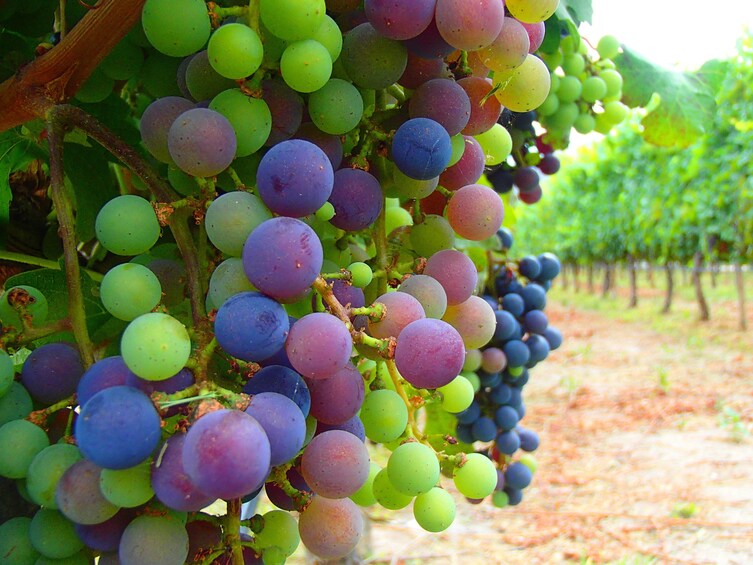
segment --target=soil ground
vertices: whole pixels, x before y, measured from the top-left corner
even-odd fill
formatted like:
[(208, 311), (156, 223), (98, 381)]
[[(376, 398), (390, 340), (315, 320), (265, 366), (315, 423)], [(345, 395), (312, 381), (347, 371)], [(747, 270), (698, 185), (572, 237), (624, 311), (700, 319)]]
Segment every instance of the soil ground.
[(735, 331), (736, 312), (731, 293), (722, 287), (712, 301), (712, 322), (695, 322), (691, 290), (680, 287), (672, 315), (662, 317), (657, 314), (661, 301), (661, 289), (643, 288), (639, 310), (627, 310), (624, 289), (606, 299), (556, 289), (547, 309), (551, 323), (565, 331), (566, 343), (534, 371), (524, 394), (528, 411), (523, 424), (541, 434), (541, 447), (535, 452), (540, 468), (519, 507), (496, 510), (488, 500), (479, 505), (466, 504), (455, 491), (459, 512), (453, 527), (441, 534), (426, 534), (415, 524), (409, 509), (397, 513), (368, 509), (371, 523), (369, 563), (428, 564), (618, 563), (753, 564), (753, 441), (750, 436), (753, 413), (753, 335)]

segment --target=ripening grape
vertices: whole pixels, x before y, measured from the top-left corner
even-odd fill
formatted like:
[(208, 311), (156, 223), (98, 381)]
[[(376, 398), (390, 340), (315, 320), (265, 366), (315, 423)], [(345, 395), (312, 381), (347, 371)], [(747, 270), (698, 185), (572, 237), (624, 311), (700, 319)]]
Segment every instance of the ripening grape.
[(270, 465), (275, 466), (288, 462), (296, 456), (303, 445), (306, 432), (305, 417), (295, 402), (286, 396), (273, 392), (262, 392), (254, 395), (245, 411), (257, 421), (263, 428), (270, 442)]
[(158, 516), (143, 515), (136, 518), (128, 525), (123, 533), (119, 546), (118, 557), (122, 565), (142, 565), (146, 563), (159, 563), (163, 565), (180, 565), (184, 563), (188, 554), (189, 542), (185, 526), (177, 518), (170, 516)]
[(434, 17), (436, 0), (414, 0), (404, 3), (381, 0), (365, 0), (364, 7), (366, 17), (379, 33), (391, 39), (403, 40), (415, 37), (425, 30)]
[(359, 169), (343, 168), (335, 173), (333, 186), (329, 201), (334, 206), (335, 214), (330, 221), (334, 226), (347, 231), (359, 231), (368, 227), (374, 223), (382, 209), (383, 195), (378, 180), (368, 172)]
[(522, 22), (529, 23), (543, 22), (549, 18), (556, 10), (560, 0), (506, 0), (505, 4), (512, 16)]
[(337, 317), (326, 313), (314, 313), (304, 316), (293, 325), (285, 343), (286, 351), (294, 368), (304, 376), (313, 379), (325, 379), (347, 365), (352, 349), (352, 341), (349, 331)]
[(428, 118), (434, 120), (445, 128), (450, 136), (458, 135), (468, 123), (471, 111), (470, 100), (464, 89), (451, 79), (437, 78), (425, 82), (416, 89), (409, 103), (409, 117), (414, 118)]
[(73, 394), (84, 371), (79, 353), (75, 347), (67, 343), (47, 343), (34, 350), (25, 361), (21, 374), (21, 382), (32, 397), (36, 400), (46, 405), (53, 404)]
[(362, 97), (358, 89), (348, 82), (337, 78), (332, 78), (324, 86), (310, 95), (308, 102), (309, 115), (316, 126), (326, 133), (338, 135), (345, 134), (357, 126), (363, 114), (364, 106)]
[(245, 243), (249, 235), (258, 225), (273, 216), (256, 195), (247, 192), (233, 191), (224, 194), (215, 199), (206, 210), (205, 225), (208, 237), (214, 246), (227, 255), (234, 257), (240, 257)]
[(25, 478), (31, 463), (36, 455), (49, 446), (50, 442), (44, 430), (28, 421), (18, 419), (0, 426), (0, 451), (5, 455), (0, 461), (0, 476), (15, 479)]
[(529, 54), (521, 65), (510, 71), (495, 74), (494, 81), (495, 85), (503, 85), (494, 93), (501, 104), (508, 109), (518, 112), (525, 112), (535, 109), (543, 103), (549, 93), (550, 85), (550, 74), (545, 64), (538, 58), (533, 55)]
[(425, 313), (421, 304), (416, 298), (407, 293), (398, 291), (384, 294), (376, 298), (375, 302), (384, 304), (384, 315), (380, 320), (376, 321), (369, 320), (368, 328), (371, 335), (378, 338), (398, 337), (403, 329), (410, 323), (419, 319), (425, 318)]
[(160, 233), (160, 227), (154, 210), (148, 200), (134, 195), (123, 195), (115, 198), (106, 203), (100, 210), (96, 218), (95, 229), (98, 240), (107, 250), (118, 255), (136, 255), (147, 252), (158, 240)]
[(528, 33), (523, 25), (517, 19), (505, 17), (501, 32), (490, 45), (477, 52), (482, 63), (492, 71), (501, 72), (513, 69), (521, 65), (529, 53), (530, 41)]
[(447, 208), (447, 218), (454, 231), (463, 238), (475, 241), (480, 241), (492, 237), (502, 225), (504, 214), (504, 206), (500, 197), (495, 191), (485, 186), (477, 184), (470, 184), (455, 192), (449, 202)]
[(478, 280), (478, 274), (472, 260), (462, 253), (456, 250), (448, 249), (436, 253), (430, 257), (424, 270), (424, 274), (432, 277), (439, 281), (446, 293), (448, 305), (456, 305), (466, 301), (474, 291)]
[(112, 268), (105, 274), (100, 287), (100, 298), (107, 311), (120, 320), (129, 321), (152, 310), (160, 301), (162, 297), (162, 289), (159, 281), (154, 273), (145, 266), (134, 263), (125, 263)]
[(71, 520), (78, 524), (89, 525), (101, 523), (113, 517), (120, 508), (106, 499), (100, 488), (100, 480), (103, 469), (93, 462), (87, 459), (82, 459), (70, 466), (61, 477), (56, 487), (56, 501), (61, 513)]
[(444, 217), (434, 214), (430, 214), (424, 217), (424, 221), (413, 226), (410, 233), (410, 241), (413, 248), (417, 255), (425, 257), (429, 257), (443, 250), (447, 250), (454, 246), (455, 240), (455, 234), (452, 228)]
[(169, 164), (173, 163), (168, 147), (168, 133), (172, 124), (178, 116), (194, 106), (192, 102), (184, 98), (173, 96), (156, 99), (149, 105), (141, 116), (140, 127), (142, 142), (149, 152), (160, 161)]
[(354, 435), (342, 430), (330, 430), (314, 437), (306, 447), (301, 458), (301, 472), (307, 483), (316, 494), (332, 499), (338, 499), (345, 498), (355, 493), (365, 482), (369, 474), (369, 454), (364, 444)]
[(437, 0), (435, 16), (438, 30), (444, 40), (455, 48), (468, 51), (475, 51), (491, 44), (503, 28), (504, 18), (504, 3), (496, 0)]
[[(359, 87), (369, 89), (380, 89), (388, 87), (399, 80), (405, 70), (407, 62), (407, 49), (401, 42), (384, 37), (369, 23), (364, 23), (347, 32), (344, 38), (341, 59), (344, 68), (349, 78)], [(363, 63), (368, 60), (368, 64)]]
[(344, 424), (353, 418), (361, 407), (364, 397), (364, 383), (360, 373), (351, 362), (326, 378), (320, 379), (309, 379), (308, 386), (311, 397), (311, 403), (310, 414), (320, 423), (336, 426)]
[(179, 168), (193, 176), (204, 177), (217, 175), (229, 166), (236, 154), (237, 142), (233, 127), (226, 117), (218, 112), (207, 108), (196, 108), (183, 113), (175, 120), (170, 128), (168, 138), (168, 145), (171, 156)]
[(357, 545), (362, 535), (364, 523), (361, 511), (353, 501), (347, 498), (343, 499), (332, 500), (321, 496), (315, 496), (308, 507), (299, 516), (299, 531), (301, 540), (310, 551), (319, 557), (325, 559), (338, 559), (350, 553)]
[(50, 508), (57, 509), (57, 504), (55, 498), (56, 487), (60, 479), (66, 470), (77, 461), (82, 459), (82, 454), (77, 447), (69, 444), (55, 444), (45, 448), (36, 455), (29, 466), (26, 478), (26, 486), (27, 492), (32, 502)]
[(447, 308), (447, 297), (443, 287), (435, 278), (425, 275), (412, 275), (400, 285), (399, 290), (416, 298), (423, 308), (427, 318), (442, 318)]
[(160, 313), (149, 313), (138, 317), (131, 322), (123, 333), (121, 340), (121, 354), (128, 368), (139, 377), (148, 380), (164, 380), (173, 376), (185, 366), (191, 351), (191, 342), (186, 329), (178, 320), (166, 314)]
[(409, 383), (418, 388), (438, 388), (451, 382), (461, 371), (464, 359), (465, 350), (461, 336), (453, 327), (441, 320), (428, 318), (415, 321), (404, 328), (397, 342), (395, 353), (395, 363), (400, 373)]

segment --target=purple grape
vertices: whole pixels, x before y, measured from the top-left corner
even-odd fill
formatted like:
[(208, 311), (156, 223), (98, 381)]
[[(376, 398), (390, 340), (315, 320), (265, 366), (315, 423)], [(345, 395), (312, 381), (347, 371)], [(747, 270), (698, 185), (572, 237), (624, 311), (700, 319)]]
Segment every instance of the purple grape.
[(492, 43), (502, 29), (505, 11), (504, 2), (497, 0), (437, 0), (435, 16), (438, 30), (445, 41), (457, 49), (469, 51), (475, 51)]
[(334, 430), (342, 430), (352, 434), (357, 437), (363, 442), (366, 440), (364, 424), (357, 415), (340, 424), (326, 424), (320, 421), (317, 424), (315, 435), (318, 435), (327, 431)]
[(335, 216), (329, 221), (332, 225), (346, 231), (359, 231), (368, 227), (376, 220), (382, 210), (383, 196), (379, 183), (374, 176), (360, 169), (345, 168), (338, 171), (334, 174), (334, 186), (329, 199), (335, 210)]
[(83, 455), (98, 465), (108, 469), (124, 469), (135, 466), (145, 460), (152, 452), (159, 442), (161, 431), (160, 418), (150, 398), (139, 390), (126, 386), (113, 386), (97, 393), (81, 408), (80, 417), (76, 420), (75, 433), (79, 447)]
[(327, 156), (332, 166), (333, 170), (337, 170), (341, 165), (343, 158), (343, 145), (339, 136), (325, 133), (320, 130), (311, 122), (307, 122), (302, 124), (295, 134), (294, 138), (308, 141), (319, 147)]
[(142, 142), (149, 152), (160, 162), (172, 164), (173, 160), (168, 149), (168, 132), (177, 117), (194, 107), (194, 103), (184, 98), (173, 96), (156, 99), (149, 105), (142, 115), (140, 122), (140, 130)]
[(535, 309), (542, 310), (546, 307), (546, 291), (540, 284), (530, 283), (521, 290), (520, 295), (524, 303), (526, 311)]
[(531, 367), (536, 364), (546, 359), (550, 351), (549, 345), (547, 341), (543, 336), (535, 334), (530, 334), (524, 341), (529, 350), (530, 356), (527, 365)]
[(352, 340), (349, 332), (341, 320), (333, 315), (325, 313), (313, 313), (300, 318), (291, 329), (285, 347), (293, 367), (302, 375), (310, 379), (326, 379), (347, 365), (352, 351)]
[(464, 135), (465, 150), (459, 161), (452, 166), (447, 168), (440, 176), (440, 185), (449, 190), (455, 191), (469, 185), (476, 183), (481, 177), (484, 171), (485, 163), (485, 154), (479, 143), (473, 137)]
[(409, 107), (409, 114), (411, 118), (429, 118), (441, 124), (447, 131), (450, 136), (458, 135), (466, 126), (471, 114), (471, 106), (469, 97), (465, 90), (452, 79), (437, 78), (424, 83), (417, 88), (410, 100)]
[(497, 427), (493, 420), (487, 417), (481, 417), (474, 422), (471, 429), (471, 433), (476, 441), (488, 442), (495, 438), (497, 431)]
[(541, 198), (543, 194), (541, 186), (537, 184), (533, 188), (528, 191), (519, 191), (519, 198), (523, 203), (528, 204), (534, 204), (538, 202)]
[(88, 525), (99, 524), (115, 516), (119, 508), (104, 498), (99, 487), (101, 468), (91, 461), (85, 459), (81, 459), (68, 468), (57, 483), (55, 500), (61, 513), (75, 523)]
[(391, 39), (404, 40), (416, 37), (426, 29), (433, 19), (436, 0), (412, 0), (408, 3), (397, 0), (364, 0), (364, 9), (368, 20), (380, 34)]
[(405, 71), (398, 82), (405, 87), (414, 90), (418, 88), (427, 81), (434, 79), (448, 79), (451, 75), (448, 67), (442, 58), (436, 58), (426, 59), (409, 52)]
[(183, 452), (186, 436), (182, 434), (176, 433), (165, 441), (160, 450), (160, 456), (155, 458), (152, 464), (151, 477), (152, 487), (158, 500), (170, 509), (188, 512), (198, 511), (216, 499), (200, 491), (191, 481), (185, 471), (183, 463)]
[(459, 80), (457, 83), (468, 95), (471, 108), (470, 116), (469, 120), (462, 133), (466, 135), (476, 135), (488, 131), (497, 121), (502, 111), (501, 105), (494, 95), (489, 96), (493, 87), (492, 81), (486, 78), (471, 76)]
[(150, 396), (153, 392), (159, 392), (167, 394), (172, 394), (182, 390), (195, 383), (194, 374), (188, 369), (184, 368), (172, 377), (161, 381), (149, 381), (138, 377), (132, 373), (126, 376), (126, 380), (124, 384), (138, 389)]
[(355, 549), (362, 535), (364, 526), (362, 512), (356, 504), (350, 499), (341, 499), (333, 500), (320, 496), (315, 496), (308, 507), (301, 514), (299, 518), (299, 531), (301, 539), (307, 549), (324, 560), (337, 559), (345, 556)]
[(268, 139), (264, 145), (272, 146), (292, 137), (301, 125), (303, 113), (303, 101), (300, 96), (283, 82), (278, 80), (264, 80), (262, 84), (262, 98), (268, 105), (272, 118), (272, 128)]
[(331, 425), (343, 424), (356, 415), (362, 404), (365, 394), (363, 378), (358, 370), (353, 364), (349, 363), (326, 379), (310, 380), (308, 383), (311, 394), (311, 415), (319, 421)]
[(539, 183), (539, 176), (534, 167), (523, 167), (514, 172), (514, 183), (520, 190), (524, 192), (533, 190)]
[(41, 346), (33, 351), (25, 361), (21, 373), (21, 382), (32, 397), (39, 402), (48, 405), (53, 404), (71, 395), (75, 392), (84, 371), (78, 351), (72, 345), (65, 343), (50, 343)]
[(440, 34), (436, 24), (436, 20), (433, 18), (424, 31), (415, 37), (404, 41), (404, 44), (410, 52), (420, 57), (427, 59), (443, 59), (455, 51), (455, 48), (448, 44)]
[(270, 464), (276, 466), (289, 461), (296, 456), (303, 445), (306, 433), (306, 424), (304, 415), (295, 403), (287, 397), (273, 392), (263, 392), (253, 396), (245, 412), (256, 420), (263, 428), (270, 442), (271, 455)]
[(231, 124), (226, 118), (217, 112), (204, 108), (194, 108), (183, 113), (176, 118), (169, 130), (168, 143), (170, 154), (178, 167), (185, 172), (194, 176), (203, 177), (215, 176), (228, 167), (234, 158), (236, 150), (236, 137)]
[(243, 392), (252, 395), (267, 392), (279, 393), (291, 399), (299, 407), (305, 418), (309, 414), (311, 403), (311, 396), (308, 386), (301, 376), (291, 368), (278, 365), (270, 365), (255, 373), (243, 388)]
[(409, 323), (426, 317), (424, 309), (420, 302), (414, 296), (405, 292), (398, 291), (394, 292), (390, 292), (378, 297), (375, 301), (384, 305), (385, 311), (383, 318), (376, 322), (369, 322), (368, 328), (371, 335), (378, 338), (398, 337), (400, 333)]
[(331, 430), (314, 437), (304, 450), (301, 462), (301, 472), (307, 483), (316, 494), (332, 499), (344, 498), (353, 494), (361, 487), (368, 477), (369, 471), (369, 454), (363, 442), (353, 435), (343, 430)]
[(545, 154), (542, 158), (538, 164), (538, 168), (546, 175), (551, 175), (555, 174), (559, 171), (560, 167), (560, 161), (555, 155), (551, 154)]
[(409, 177), (418, 180), (428, 180), (436, 177), (446, 168), (451, 156), (451, 146), (450, 137), (444, 127), (433, 120), (426, 118), (413, 118), (402, 124), (395, 133), (392, 144), (392, 158), (399, 170)]
[(424, 274), (431, 276), (440, 282), (446, 293), (448, 306), (457, 305), (463, 303), (472, 295), (478, 281), (478, 275), (475, 265), (466, 255), (459, 251), (449, 249), (437, 252), (430, 257), (424, 270)]
[(409, 383), (418, 388), (434, 389), (448, 384), (459, 374), (465, 359), (465, 349), (461, 336), (452, 326), (440, 320), (428, 318), (415, 321), (405, 327), (398, 338), (395, 353), (395, 361), (398, 371)]
[(532, 478), (531, 470), (524, 464), (520, 462), (514, 462), (508, 466), (505, 472), (505, 486), (521, 490), (530, 485)]
[(292, 139), (280, 143), (271, 148), (262, 158), (257, 173), (258, 194), (270, 210), (276, 214), (291, 217), (300, 217), (315, 213), (326, 202), (333, 190), (334, 174), (329, 158), (320, 148), (308, 141), (297, 139)]
[(216, 498), (230, 499), (242, 497), (261, 486), (269, 472), (271, 451), (269, 441), (262, 427), (254, 418), (239, 410), (221, 409), (203, 416), (193, 424), (186, 435), (182, 456), (184, 469), (192, 483), (203, 492)]
[(307, 225), (299, 220), (285, 217), (278, 217), (267, 220), (255, 228), (249, 236), (244, 246), (242, 258), (245, 272), (252, 284), (262, 292), (275, 299), (284, 302), (296, 301), (307, 291), (320, 272), (323, 260), (323, 249), (317, 234)]
[(83, 541), (86, 546), (94, 550), (102, 552), (113, 552), (117, 551), (122, 534), (128, 525), (136, 516), (136, 511), (133, 509), (121, 509), (114, 516), (103, 522), (89, 525), (79, 524), (74, 524), (77, 536)]
[(76, 394), (79, 405), (83, 407), (93, 395), (101, 390), (115, 386), (127, 384), (128, 377), (137, 378), (126, 366), (121, 356), (114, 356), (104, 358), (90, 366), (79, 381)]
[(215, 320), (215, 335), (221, 347), (232, 356), (245, 361), (254, 361), (270, 357), (283, 347), (289, 331), (289, 323), (286, 311), (278, 302), (260, 293), (248, 291), (235, 294), (225, 301), (218, 311)]

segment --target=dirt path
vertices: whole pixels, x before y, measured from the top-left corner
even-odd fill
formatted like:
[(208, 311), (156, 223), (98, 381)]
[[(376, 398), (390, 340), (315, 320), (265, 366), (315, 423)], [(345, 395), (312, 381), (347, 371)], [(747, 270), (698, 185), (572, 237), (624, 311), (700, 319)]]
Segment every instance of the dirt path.
[(413, 522), (410, 513), (373, 513), (372, 545), (375, 557), (371, 562), (454, 564), (587, 562), (653, 563), (753, 564), (753, 440), (733, 441), (733, 421), (737, 413), (746, 425), (753, 421), (753, 349), (741, 354), (718, 344), (653, 332), (645, 323), (616, 321), (600, 314), (552, 305), (547, 309), (553, 324), (567, 329), (565, 345), (533, 373), (525, 392), (528, 414), (523, 423), (541, 434), (542, 444), (536, 455), (541, 467), (520, 506), (498, 511), (487, 501), (477, 506), (461, 503), (455, 524), (442, 535), (425, 534)]

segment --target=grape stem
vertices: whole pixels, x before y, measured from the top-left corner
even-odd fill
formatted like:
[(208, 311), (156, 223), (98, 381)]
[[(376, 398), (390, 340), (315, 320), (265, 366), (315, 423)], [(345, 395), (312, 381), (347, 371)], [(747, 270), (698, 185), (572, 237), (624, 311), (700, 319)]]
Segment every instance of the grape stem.
[[(54, 270), (60, 270), (60, 266), (58, 262), (51, 260), (20, 253), (4, 250), (0, 250), (0, 260), (4, 260), (29, 265), (33, 265)], [(91, 278), (98, 282), (102, 280), (103, 276), (102, 274), (95, 271), (84, 269)]]
[(225, 541), (232, 553), (232, 565), (243, 565), (244, 563), (240, 534), (240, 522), (242, 502), (240, 498), (227, 500), (227, 513), (225, 518), (224, 537)]
[(375, 322), (381, 321), (386, 316), (386, 306), (382, 303), (377, 302), (367, 307), (349, 308), (349, 312), (351, 316), (365, 315), (369, 317), (370, 321)]
[(421, 431), (415, 418), (415, 414), (416, 406), (408, 397), (404, 387), (402, 383), (403, 379), (399, 373), (394, 360), (389, 358), (385, 363), (389, 374), (395, 389), (403, 400), (408, 411), (408, 423), (412, 437), (421, 442), (433, 448), (427, 441), (426, 437)]
[(10, 343), (17, 344), (27, 343), (39, 339), (64, 331), (71, 330), (70, 318), (66, 317), (37, 327), (32, 326), (27, 319), (27, 316), (22, 315), (21, 317), (24, 328), (19, 332), (9, 332), (3, 335), (0, 339), (0, 343), (6, 344)]
[(273, 469), (270, 476), (271, 481), (283, 490), (286, 495), (291, 498), (295, 507), (296, 511), (301, 512), (307, 508), (310, 503), (312, 498), (312, 494), (299, 490), (292, 486), (287, 476), (287, 472), (293, 464), (289, 463), (272, 468)]
[(74, 394), (45, 408), (31, 412), (25, 419), (30, 422), (46, 430), (46, 418), (60, 410), (76, 404), (76, 395)]
[(63, 160), (63, 141), (67, 125), (64, 111), (60, 111), (61, 106), (55, 106), (47, 115), (51, 196), (56, 210), (59, 227), (58, 231), (63, 245), (64, 264), (68, 289), (68, 301), (69, 317), (84, 368), (88, 368), (94, 361), (93, 348), (87, 328), (78, 252), (73, 206), (65, 190)]
[(327, 280), (343, 280), (348, 282), (352, 280), (352, 276), (351, 272), (345, 269), (343, 269), (336, 273), (323, 273), (319, 276)]

